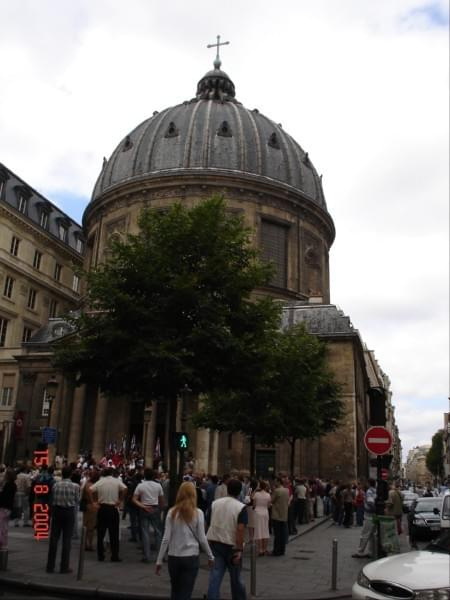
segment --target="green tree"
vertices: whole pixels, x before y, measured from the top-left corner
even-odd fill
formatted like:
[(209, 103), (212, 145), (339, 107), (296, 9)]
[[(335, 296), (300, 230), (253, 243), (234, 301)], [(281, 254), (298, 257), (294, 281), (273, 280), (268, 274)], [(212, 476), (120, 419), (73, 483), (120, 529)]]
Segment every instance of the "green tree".
[(86, 307), (74, 321), (76, 334), (63, 338), (55, 350), (55, 366), (77, 375), (78, 382), (96, 384), (108, 395), (133, 397), (145, 400), (165, 398), (171, 403), (171, 429), (175, 430), (175, 402), (180, 390), (186, 385), (196, 394), (222, 395), (240, 389), (248, 379), (261, 370), (258, 360), (267, 335), (278, 327), (279, 311), (277, 303), (267, 298), (251, 298), (253, 289), (269, 282), (272, 268), (260, 262), (258, 253), (251, 243), (250, 230), (245, 227), (241, 218), (227, 213), (223, 199), (217, 197), (189, 209), (177, 203), (166, 211), (154, 209), (143, 211), (139, 220), (139, 233), (111, 244), (109, 260), (85, 274), (87, 284)]
[(340, 387), (326, 364), (326, 345), (315, 336), (309, 334), (302, 324), (285, 330), (274, 332), (268, 344), (260, 348), (260, 357), (264, 367), (262, 377), (246, 380), (254, 387), (246, 388), (242, 385), (239, 392), (227, 397), (210, 397), (204, 404), (196, 420), (197, 424), (222, 431), (238, 431), (250, 437), (251, 470), (253, 474), (255, 439), (269, 446), (277, 441), (289, 441), (291, 448), (290, 466), (293, 473), (296, 441), (300, 439), (315, 438), (336, 429), (343, 414), (343, 405), (339, 396)]
[(444, 430), (439, 430), (432, 436), (432, 443), (431, 447), (426, 456), (426, 465), (428, 469), (433, 475), (436, 478), (442, 479), (444, 472), (443, 449), (443, 440)]

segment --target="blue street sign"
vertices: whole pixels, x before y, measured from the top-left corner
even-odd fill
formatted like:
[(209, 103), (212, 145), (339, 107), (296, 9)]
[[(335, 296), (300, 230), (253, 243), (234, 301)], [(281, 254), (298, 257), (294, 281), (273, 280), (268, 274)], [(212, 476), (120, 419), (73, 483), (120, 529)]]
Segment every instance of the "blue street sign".
[(56, 428), (48, 427), (44, 427), (42, 430), (42, 441), (45, 443), (50, 444), (54, 444), (56, 441), (57, 434), (57, 430)]

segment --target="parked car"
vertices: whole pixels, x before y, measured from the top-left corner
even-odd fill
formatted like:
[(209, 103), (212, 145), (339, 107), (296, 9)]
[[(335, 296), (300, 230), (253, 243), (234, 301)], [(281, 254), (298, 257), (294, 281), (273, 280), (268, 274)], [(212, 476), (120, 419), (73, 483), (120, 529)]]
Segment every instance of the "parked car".
[(394, 555), (369, 563), (362, 568), (352, 589), (352, 599), (357, 600), (392, 600), (396, 598), (404, 600), (450, 600), (450, 529), (445, 529), (439, 538), (430, 543), (426, 549)]
[[(397, 598), (403, 600), (450, 600), (450, 492), (439, 498), (440, 526), (441, 530), (438, 538), (434, 540), (423, 550), (394, 555), (369, 563), (362, 568), (352, 589), (352, 599), (357, 600), (393, 600)], [(430, 497), (423, 500), (431, 500)]]
[(401, 492), (401, 493), (403, 500), (403, 505), (404, 511), (405, 513), (409, 512), (412, 503), (420, 497), (417, 493), (407, 490), (406, 490)]
[(423, 540), (431, 539), (438, 536), (441, 528), (441, 524), (440, 513), (442, 505), (442, 497), (423, 497), (414, 501), (408, 514), (408, 526), (411, 545), (413, 545), (417, 539)]

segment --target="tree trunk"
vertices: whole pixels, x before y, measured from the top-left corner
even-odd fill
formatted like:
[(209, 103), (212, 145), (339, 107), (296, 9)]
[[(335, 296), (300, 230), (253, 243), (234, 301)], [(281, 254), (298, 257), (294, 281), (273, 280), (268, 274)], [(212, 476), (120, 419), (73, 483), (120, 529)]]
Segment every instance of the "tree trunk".
[(294, 475), (295, 455), (295, 450), (297, 438), (293, 438), (288, 442), (291, 444), (290, 461), (290, 474), (292, 478)]
[(255, 455), (256, 437), (254, 433), (252, 433), (250, 439), (250, 477), (254, 477), (255, 475)]

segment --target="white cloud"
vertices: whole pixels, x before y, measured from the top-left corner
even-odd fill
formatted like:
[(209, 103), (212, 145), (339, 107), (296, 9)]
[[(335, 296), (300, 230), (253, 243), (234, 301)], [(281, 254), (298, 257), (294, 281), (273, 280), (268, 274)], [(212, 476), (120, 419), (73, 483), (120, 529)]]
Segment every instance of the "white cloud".
[[(446, 0), (426, 4), (419, 0), (362, 0), (268, 1), (242, 1), (149, 2), (145, 0), (75, 0), (63, 3), (58, 0), (0, 0), (1, 21), (0, 60), (2, 67), (2, 92), (0, 96), (0, 160), (53, 201), (60, 199), (67, 213), (79, 215), (80, 197), (89, 198), (104, 156), (109, 156), (121, 138), (153, 112), (193, 97), (198, 79), (211, 67), (215, 51), (205, 49), (218, 33), (232, 43), (223, 50), (223, 67), (235, 82), (238, 99), (250, 108), (256, 107), (283, 127), (308, 151), (319, 172), (323, 173), (328, 207), (336, 223), (337, 237), (331, 252), (332, 298), (348, 314), (392, 381), (401, 436), (405, 432), (404, 449), (428, 439), (435, 433), (435, 416), (447, 410), (448, 352), (448, 28), (442, 24), (449, 12)], [(430, 397), (442, 397), (442, 409), (426, 409)], [(415, 400), (423, 407), (425, 418), (417, 407), (417, 418), (407, 407)]]

